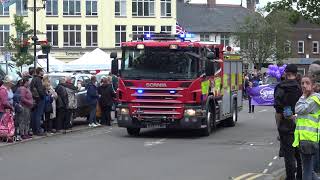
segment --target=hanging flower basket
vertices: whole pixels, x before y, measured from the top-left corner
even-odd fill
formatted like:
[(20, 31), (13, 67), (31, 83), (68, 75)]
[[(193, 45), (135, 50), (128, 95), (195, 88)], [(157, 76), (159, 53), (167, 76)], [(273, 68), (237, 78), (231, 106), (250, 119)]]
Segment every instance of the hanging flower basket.
[(42, 53), (45, 54), (49, 54), (51, 50), (51, 48), (50, 44), (43, 44), (41, 45), (42, 51)]

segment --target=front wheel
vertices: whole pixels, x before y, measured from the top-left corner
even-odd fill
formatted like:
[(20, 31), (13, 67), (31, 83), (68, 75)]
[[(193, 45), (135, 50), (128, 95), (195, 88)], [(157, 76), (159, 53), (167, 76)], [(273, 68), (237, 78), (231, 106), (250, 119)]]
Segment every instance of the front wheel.
[(127, 133), (131, 136), (138, 136), (140, 133), (140, 128), (127, 128)]
[(205, 136), (210, 136), (210, 135), (212, 132), (212, 128), (215, 128), (215, 124), (213, 116), (215, 115), (212, 112), (208, 111), (206, 115), (206, 126), (203, 130), (202, 128), (202, 135)]

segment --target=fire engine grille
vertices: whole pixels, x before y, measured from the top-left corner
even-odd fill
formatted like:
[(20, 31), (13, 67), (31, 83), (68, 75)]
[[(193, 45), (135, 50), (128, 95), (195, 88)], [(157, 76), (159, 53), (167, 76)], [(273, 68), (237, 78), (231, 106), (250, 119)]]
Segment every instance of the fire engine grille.
[(161, 89), (162, 88), (147, 88), (143, 89), (143, 93), (134, 92), (130, 95), (135, 99), (132, 106), (133, 111), (133, 115), (137, 116), (144, 119), (180, 119), (183, 114), (183, 107), (180, 98), (182, 98), (181, 91), (180, 89), (170, 90), (175, 91), (170, 93), (169, 89), (165, 88)]

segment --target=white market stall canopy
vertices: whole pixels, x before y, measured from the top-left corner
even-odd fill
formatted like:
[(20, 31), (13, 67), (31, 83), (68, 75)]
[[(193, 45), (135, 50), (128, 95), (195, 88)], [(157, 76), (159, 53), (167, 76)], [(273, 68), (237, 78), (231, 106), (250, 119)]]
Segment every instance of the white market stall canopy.
[[(49, 70), (50, 72), (59, 71), (63, 71), (65, 67), (64, 67), (66, 63), (57, 59), (50, 54), (49, 55)], [(42, 59), (37, 59), (37, 67), (42, 67), (46, 72), (47, 68), (47, 58), (40, 58)], [(34, 66), (32, 63), (31, 65), (22, 67), (22, 71), (28, 71), (28, 68)], [(37, 52), (37, 58), (40, 55), (44, 55), (41, 50)]]
[(64, 70), (67, 71), (82, 71), (87, 70), (91, 71), (98, 70), (110, 70), (111, 68), (111, 60), (110, 55), (98, 48), (95, 49), (95, 50), (89, 53), (84, 54), (83, 56), (76, 60), (70, 62), (66, 64)]

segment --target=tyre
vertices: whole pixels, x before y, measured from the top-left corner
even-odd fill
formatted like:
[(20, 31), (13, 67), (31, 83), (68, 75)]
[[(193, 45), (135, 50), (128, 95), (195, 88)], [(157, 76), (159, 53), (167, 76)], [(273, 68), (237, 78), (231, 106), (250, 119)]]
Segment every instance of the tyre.
[(233, 110), (232, 117), (231, 117), (227, 119), (226, 118), (225, 125), (228, 127), (233, 127), (235, 126), (238, 119), (238, 113), (237, 106), (237, 102), (235, 102), (233, 106)]
[(131, 136), (138, 136), (140, 133), (140, 128), (127, 128), (127, 133)]

